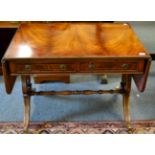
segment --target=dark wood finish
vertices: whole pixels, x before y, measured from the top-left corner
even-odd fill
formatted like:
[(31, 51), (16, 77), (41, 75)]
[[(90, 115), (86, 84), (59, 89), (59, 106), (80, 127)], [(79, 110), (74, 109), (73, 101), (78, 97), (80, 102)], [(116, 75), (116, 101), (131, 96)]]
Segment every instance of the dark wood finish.
[(101, 59), (94, 59), (91, 58), (83, 60), (81, 59), (74, 59), (69, 61), (64, 59), (55, 61), (56, 60), (52, 60), (52, 64), (50, 60), (35, 60), (35, 62), (31, 61), (27, 62), (27, 64), (25, 60), (20, 61), (22, 62), (12, 60), (9, 64), (10, 73), (11, 75), (26, 74), (38, 74), (43, 73), (45, 74), (60, 73), (103, 73), (103, 71), (107, 73), (115, 73), (113, 72), (120, 73), (133, 73), (134, 71), (134, 74), (143, 73), (144, 65), (145, 61), (140, 59), (141, 60), (134, 58), (131, 60), (125, 59), (118, 59), (120, 60), (113, 58), (113, 60), (112, 60), (108, 58), (103, 60)]
[[(129, 25), (125, 23), (113, 23), (91, 22), (57, 22), (53, 23), (27, 23), (20, 26), (3, 59), (3, 68), (7, 93), (11, 93), (14, 84), (8, 80), (17, 76), (22, 76), (22, 81), (24, 90), (23, 93), (25, 97), (25, 124), (25, 131), (28, 127), (29, 119), (30, 100), (29, 96), (34, 95), (53, 95), (57, 94), (66, 95), (78, 94), (111, 93), (122, 93), (123, 97), (124, 117), (127, 125), (130, 124), (130, 120), (129, 99), (131, 87), (131, 78), (134, 77), (138, 90), (143, 91), (145, 87), (148, 74), (151, 57)], [(36, 92), (31, 89), (27, 89), (30, 85), (24, 81), (26, 81), (27, 77), (41, 75), (41, 76), (64, 75), (69, 75), (75, 73), (105, 74), (108, 73), (123, 74), (121, 89), (117, 90), (103, 90), (95, 91), (91, 90), (79, 91), (63, 91), (57, 92), (53, 91), (45, 92)]]
[[(61, 66), (66, 66), (63, 68), (63, 72), (71, 73), (80, 72), (90, 72), (90, 66), (97, 66), (98, 69), (101, 65), (94, 61), (101, 59), (104, 64), (106, 60), (113, 62), (113, 69), (111, 66), (111, 72), (130, 73), (135, 72), (132, 74), (140, 74), (143, 79), (143, 87), (138, 87), (139, 91), (144, 91), (146, 80), (143, 75), (143, 73), (146, 67), (150, 56), (131, 28), (128, 24), (116, 24), (88, 22), (61, 22), (58, 23), (42, 24), (38, 23), (34, 24), (29, 23), (27, 24), (23, 24), (18, 30), (14, 39), (5, 56), (5, 59), (22, 59), (22, 64), (26, 60), (30, 60), (26, 63), (34, 62), (33, 59), (35, 59), (39, 64), (42, 68), (45, 64), (42, 67), (39, 61), (43, 61), (41, 62), (51, 60), (56, 64), (51, 63), (49, 68), (56, 69), (58, 73)], [(122, 69), (116, 72), (115, 66), (119, 60)], [(130, 67), (135, 67), (139, 65), (143, 71), (137, 70), (136, 69), (129, 71)], [(100, 70), (94, 69), (93, 68), (92, 72), (99, 73), (103, 72), (102, 66)], [(75, 63), (71, 65), (64, 64), (60, 59), (64, 59), (64, 63), (73, 61)], [(85, 63), (85, 70), (81, 70), (84, 66), (79, 69), (79, 64), (82, 65), (81, 63)], [(109, 68), (105, 68), (104, 72), (108, 72)], [(138, 62), (134, 66), (133, 60)], [(52, 70), (51, 70), (45, 74), (51, 74)], [(135, 75), (133, 79), (139, 79), (136, 75)], [(58, 63), (57, 58), (59, 58), (59, 63), (62, 64), (55, 65)], [(26, 71), (26, 73), (24, 68), (24, 74), (31, 73)], [(123, 63), (127, 61), (127, 65)], [(94, 65), (90, 63), (97, 63)], [(87, 59), (91, 58), (92, 60)], [(39, 74), (38, 72), (35, 74)]]
[(41, 91), (38, 92), (34, 91), (30, 91), (29, 94), (32, 95), (86, 95), (101, 94), (112, 94), (117, 93), (121, 94), (125, 93), (124, 89), (114, 89), (110, 90), (96, 90), (98, 91), (93, 90), (89, 90), (77, 91), (78, 90), (74, 91), (68, 91), (70, 90), (62, 91), (47, 91), (49, 92)]
[(148, 76), (151, 63), (151, 58), (149, 58), (146, 62), (145, 69), (143, 73), (144, 74), (133, 75), (133, 78), (137, 87), (139, 90), (139, 91), (143, 92), (145, 90), (147, 79)]
[(70, 76), (68, 75), (56, 75), (52, 76), (36, 76), (35, 75), (34, 80), (36, 84), (47, 82), (59, 82), (70, 83)]
[[(0, 24), (0, 60), (1, 60), (10, 42), (12, 38), (16, 31), (16, 30), (15, 26), (14, 28), (4, 28), (1, 26), (1, 22)], [(1, 62), (0, 65), (0, 75), (2, 75), (2, 71)]]
[(8, 63), (6, 61), (2, 60), (2, 68), (4, 80), (6, 91), (7, 93), (11, 93), (12, 90), (15, 82), (16, 80), (16, 76), (11, 76), (9, 72)]
[[(6, 50), (9, 45), (11, 40), (15, 33), (17, 28), (19, 27), (19, 22), (13, 22), (9, 21), (11, 22), (7, 21), (9, 22), (0, 21), (0, 60), (1, 60)], [(0, 62), (0, 75), (2, 75), (2, 67)]]

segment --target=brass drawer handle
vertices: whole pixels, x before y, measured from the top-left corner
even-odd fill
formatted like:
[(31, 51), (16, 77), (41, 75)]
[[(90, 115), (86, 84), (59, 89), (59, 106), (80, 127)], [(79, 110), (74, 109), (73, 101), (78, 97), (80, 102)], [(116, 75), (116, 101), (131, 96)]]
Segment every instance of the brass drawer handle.
[(91, 63), (89, 64), (88, 65), (89, 70), (90, 69), (94, 69), (95, 68), (95, 64)]
[(25, 70), (26, 71), (30, 71), (31, 69), (31, 65), (25, 65), (24, 71)]
[(59, 66), (60, 70), (66, 70), (67, 66), (64, 64), (60, 64)]
[(124, 69), (129, 69), (130, 65), (128, 64), (123, 64), (122, 67)]

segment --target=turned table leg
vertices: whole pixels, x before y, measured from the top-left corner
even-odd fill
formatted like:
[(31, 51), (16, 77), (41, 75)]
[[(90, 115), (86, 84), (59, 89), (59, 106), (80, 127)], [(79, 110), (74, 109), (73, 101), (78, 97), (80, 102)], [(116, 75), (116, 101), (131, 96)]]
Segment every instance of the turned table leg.
[(31, 87), (30, 76), (22, 76), (22, 88), (24, 100), (24, 131), (27, 132), (28, 130), (28, 128), (30, 120), (30, 97), (29, 92), (31, 89)]
[(124, 118), (128, 128), (129, 128), (131, 124), (129, 123), (131, 123), (130, 112), (130, 99), (131, 85), (131, 75), (122, 75), (122, 79), (121, 86), (124, 91), (123, 98), (123, 106)]

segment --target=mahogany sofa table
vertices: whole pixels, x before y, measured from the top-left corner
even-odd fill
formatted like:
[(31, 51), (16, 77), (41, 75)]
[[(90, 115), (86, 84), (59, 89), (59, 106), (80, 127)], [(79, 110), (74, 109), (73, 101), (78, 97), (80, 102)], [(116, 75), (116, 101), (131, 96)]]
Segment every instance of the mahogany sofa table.
[[(55, 22), (53, 23), (25, 23), (20, 25), (5, 54), (2, 60), (2, 65), (6, 90), (9, 95), (11, 93), (17, 76), (21, 76), (23, 96), (24, 98), (24, 130), (28, 130), (30, 118), (30, 97), (33, 95), (68, 95), (85, 94), (83, 95), (117, 93), (122, 94), (123, 98), (124, 119), (129, 127), (130, 121), (129, 101), (131, 86), (131, 79), (133, 78), (140, 92), (144, 91), (148, 75), (151, 58), (149, 54), (137, 37), (129, 24), (125, 23), (113, 23), (91, 22)], [(122, 76), (121, 84), (119, 89), (105, 90), (100, 90), (96, 91), (94, 90), (72, 91), (47, 91), (49, 92), (41, 91), (35, 91), (32, 89), (31, 76), (40, 75), (61, 75), (78, 74), (76, 73), (102, 74), (108, 73), (121, 74)]]

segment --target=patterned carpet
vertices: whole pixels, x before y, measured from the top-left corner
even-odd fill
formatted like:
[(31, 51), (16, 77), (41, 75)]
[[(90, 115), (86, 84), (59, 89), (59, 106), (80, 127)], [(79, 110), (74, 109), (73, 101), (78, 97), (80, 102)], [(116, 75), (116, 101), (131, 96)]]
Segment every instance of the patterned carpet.
[[(28, 133), (31, 134), (154, 134), (155, 132), (155, 121), (133, 121), (130, 129), (126, 128), (124, 123), (122, 122), (107, 122), (103, 121), (105, 122), (56, 122), (36, 123), (31, 123)], [(22, 134), (24, 133), (22, 124), (21, 122), (19, 123), (15, 122), (17, 123), (0, 123), (0, 133), (3, 134)]]

